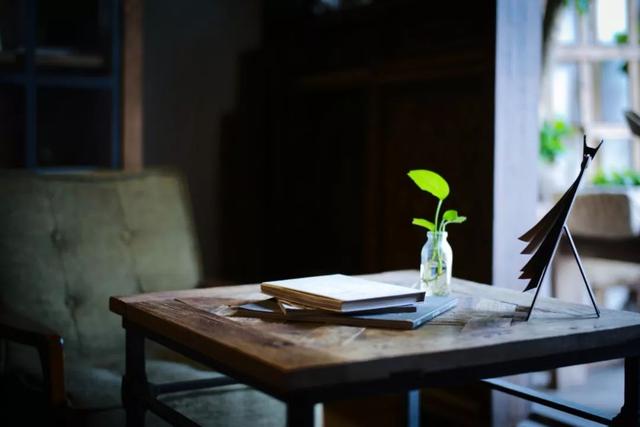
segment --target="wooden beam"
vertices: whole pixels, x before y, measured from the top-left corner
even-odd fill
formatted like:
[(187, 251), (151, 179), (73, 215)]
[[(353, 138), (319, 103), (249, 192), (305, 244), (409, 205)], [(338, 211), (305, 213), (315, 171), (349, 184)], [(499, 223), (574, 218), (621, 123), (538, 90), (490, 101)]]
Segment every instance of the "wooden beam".
[(140, 171), (143, 167), (143, 89), (142, 85), (143, 67), (143, 0), (124, 0), (123, 5), (124, 28), (123, 49), (122, 94), (123, 107), (122, 112), (122, 157), (123, 169), (130, 171)]
[[(498, 0), (496, 4), (495, 107), (495, 120), (493, 222), (493, 255), (492, 276), (494, 285), (522, 290), (523, 284), (517, 278), (522, 259), (520, 253), (522, 246), (517, 237), (535, 222), (535, 216), (537, 199), (538, 109), (542, 54), (542, 9), (540, 1), (521, 2), (506, 0)], [(529, 404), (500, 393), (492, 393), (492, 423), (496, 426), (514, 424), (528, 414)], [(519, 384), (526, 385), (529, 380), (527, 374), (511, 379)]]
[(495, 124), (494, 179), (493, 284), (498, 286), (522, 289), (524, 284), (516, 279), (523, 259), (520, 253), (524, 246), (516, 238), (535, 222), (537, 195), (538, 123), (539, 84), (541, 69), (541, 10), (539, 2), (514, 2), (503, 0), (497, 2), (496, 66), (495, 75)]

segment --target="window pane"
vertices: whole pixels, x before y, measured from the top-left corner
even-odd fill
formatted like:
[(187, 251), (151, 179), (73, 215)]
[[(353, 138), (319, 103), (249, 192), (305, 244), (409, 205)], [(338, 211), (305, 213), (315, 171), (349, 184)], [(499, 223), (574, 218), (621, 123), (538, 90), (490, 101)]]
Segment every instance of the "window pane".
[(25, 139), (24, 131), (25, 115), (25, 95), (23, 86), (4, 85), (0, 85), (0, 117), (3, 117), (0, 121), (0, 168), (11, 168), (24, 167), (24, 161)]
[(60, 88), (40, 88), (38, 92), (37, 129), (37, 157), (38, 165), (42, 167), (58, 166), (62, 167), (77, 166), (93, 167), (91, 166), (109, 167), (111, 158), (111, 146), (110, 109), (111, 97), (110, 92), (106, 91)]
[(555, 30), (554, 39), (563, 44), (572, 44), (576, 43), (577, 37), (577, 18), (575, 9), (572, 3), (562, 8), (559, 13)]
[(13, 72), (22, 71), (24, 60), (24, 35), (25, 29), (23, 19), (25, 15), (26, 2), (22, 1), (0, 0), (0, 72), (5, 71)]
[(577, 64), (573, 63), (556, 63), (553, 68), (551, 86), (551, 113), (554, 118), (562, 119), (572, 123), (576, 123), (580, 121), (579, 112), (578, 87), (578, 73)]
[(596, 0), (594, 5), (596, 30), (596, 40), (601, 43), (610, 44), (616, 44), (617, 34), (627, 34), (628, 30), (627, 25), (627, 0)]
[(624, 121), (624, 111), (629, 107), (629, 86), (627, 68), (625, 61), (615, 60), (617, 61), (605, 61), (594, 64), (594, 91), (595, 117), (598, 121), (619, 123)]
[(602, 149), (598, 153), (598, 160), (602, 169), (606, 172), (620, 172), (630, 168), (632, 163), (632, 159), (631, 144), (629, 140), (621, 140), (605, 139)]
[(111, 53), (111, 18), (112, 12), (111, 1), (97, 0), (66, 0), (64, 1), (38, 1), (37, 14), (37, 36), (36, 65), (40, 70), (57, 72), (66, 71), (101, 73), (108, 71)]

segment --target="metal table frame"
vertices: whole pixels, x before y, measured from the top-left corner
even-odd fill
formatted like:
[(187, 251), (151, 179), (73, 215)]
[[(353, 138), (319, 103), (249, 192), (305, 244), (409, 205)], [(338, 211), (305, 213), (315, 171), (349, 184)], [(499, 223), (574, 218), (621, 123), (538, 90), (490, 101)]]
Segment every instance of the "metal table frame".
[[(640, 342), (635, 341), (611, 347), (603, 347), (596, 350), (571, 352), (558, 356), (537, 357), (506, 363), (487, 364), (482, 366), (425, 374), (418, 372), (407, 372), (380, 380), (357, 383), (340, 384), (328, 387), (283, 392), (245, 375), (235, 367), (204, 356), (180, 343), (145, 329), (125, 319), (122, 324), (126, 331), (126, 366), (122, 386), (122, 398), (126, 413), (128, 427), (144, 426), (145, 411), (149, 410), (175, 426), (198, 426), (194, 422), (160, 401), (158, 395), (174, 392), (226, 385), (238, 382), (251, 386), (284, 402), (287, 406), (287, 426), (305, 427), (314, 425), (314, 404), (327, 401), (395, 392), (407, 394), (407, 426), (416, 427), (420, 426), (419, 388), (460, 384), (481, 381), (490, 388), (551, 407), (593, 421), (615, 426), (640, 426)], [(552, 397), (531, 389), (492, 378), (613, 359), (625, 358), (624, 404), (619, 414), (612, 418), (598, 411)], [(152, 384), (146, 379), (144, 339), (150, 339), (230, 377), (163, 384)]]

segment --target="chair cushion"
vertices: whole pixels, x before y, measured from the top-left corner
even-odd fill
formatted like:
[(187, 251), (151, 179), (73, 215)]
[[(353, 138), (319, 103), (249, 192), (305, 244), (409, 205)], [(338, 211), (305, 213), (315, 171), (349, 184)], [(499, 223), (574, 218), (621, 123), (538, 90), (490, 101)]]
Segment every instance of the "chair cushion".
[[(168, 395), (160, 399), (170, 406), (203, 426), (226, 426), (230, 427), (245, 426), (268, 427), (283, 427), (286, 423), (286, 407), (282, 402), (253, 389), (235, 386), (237, 387), (215, 391), (186, 392), (174, 395)], [(147, 415), (147, 426), (166, 426), (169, 424), (151, 415)]]
[[(68, 402), (73, 409), (90, 410), (100, 410), (121, 407), (121, 386), (124, 369), (123, 356), (118, 357), (107, 357), (99, 361), (93, 360), (90, 364), (83, 360), (71, 360), (67, 363), (66, 372), (66, 382)], [(148, 381), (155, 383), (195, 380), (223, 376), (221, 374), (196, 365), (196, 366), (176, 361), (148, 358), (146, 364)], [(243, 385), (224, 386), (223, 389), (232, 388), (245, 388)]]
[[(282, 427), (286, 425), (285, 406), (280, 402), (266, 395), (254, 390), (237, 389), (214, 392), (209, 394), (196, 393), (186, 396), (171, 396), (173, 397), (160, 399), (182, 414), (204, 427), (238, 427), (242, 426), (269, 427)], [(94, 411), (84, 414), (81, 425), (93, 427), (118, 427), (126, 425), (124, 408), (101, 411)], [(145, 427), (170, 427), (170, 424), (152, 413), (146, 412)]]
[(122, 354), (124, 341), (119, 318), (108, 311), (108, 296), (173, 289), (183, 289), (195, 287), (200, 279), (200, 264), (186, 191), (179, 176), (173, 172), (157, 170), (136, 174), (117, 172), (68, 175), (42, 175), (26, 172), (6, 172), (0, 174), (0, 304), (10, 307), (21, 315), (34, 318), (60, 333), (65, 338), (65, 354), (88, 357), (113, 352)]
[[(230, 426), (248, 425), (267, 426), (284, 426), (285, 407), (282, 403), (266, 395), (241, 384), (163, 395), (159, 398), (175, 409), (203, 425)], [(103, 361), (92, 367), (81, 361), (72, 361), (67, 377), (67, 384), (69, 401), (74, 409), (90, 410), (91, 416), (88, 425), (124, 425), (124, 413), (121, 409), (120, 391), (122, 374), (124, 370), (121, 358)], [(158, 359), (147, 359), (147, 375), (150, 382), (157, 383), (202, 379), (223, 376), (218, 373), (199, 366), (174, 361)], [(168, 425), (160, 419), (148, 414), (147, 426), (164, 426)], [(107, 414), (103, 410), (114, 410)]]
[[(160, 400), (202, 425), (227, 426), (239, 426), (250, 425), (270, 427), (284, 425), (285, 407), (283, 403), (245, 385), (238, 384), (212, 388), (161, 395)], [(121, 387), (124, 370), (124, 354), (108, 354), (90, 359), (71, 357), (65, 360), (65, 379), (68, 405), (73, 409), (74, 418), (80, 419), (79, 425), (96, 426), (120, 426), (125, 424), (125, 417), (121, 401)], [(157, 384), (220, 377), (222, 375), (152, 342), (147, 342), (146, 351), (147, 355), (146, 368), (148, 380)], [(22, 387), (29, 390), (42, 390), (40, 367), (36, 362), (22, 367), (17, 377)], [(169, 426), (164, 421), (150, 413), (147, 417), (147, 426)], [(35, 360), (35, 351), (30, 347), (18, 346), (21, 350), (22, 358), (33, 352), (32, 357), (24, 360)]]

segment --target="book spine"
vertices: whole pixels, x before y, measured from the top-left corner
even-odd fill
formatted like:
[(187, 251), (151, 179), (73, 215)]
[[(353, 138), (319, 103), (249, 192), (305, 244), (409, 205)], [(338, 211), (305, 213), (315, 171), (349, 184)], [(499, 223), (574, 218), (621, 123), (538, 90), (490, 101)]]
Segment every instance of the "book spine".
[(430, 316), (426, 316), (422, 319), (418, 319), (414, 324), (414, 328), (416, 328), (444, 313), (455, 307), (457, 304), (457, 300), (455, 300), (449, 305), (444, 306), (439, 309), (432, 312)]

